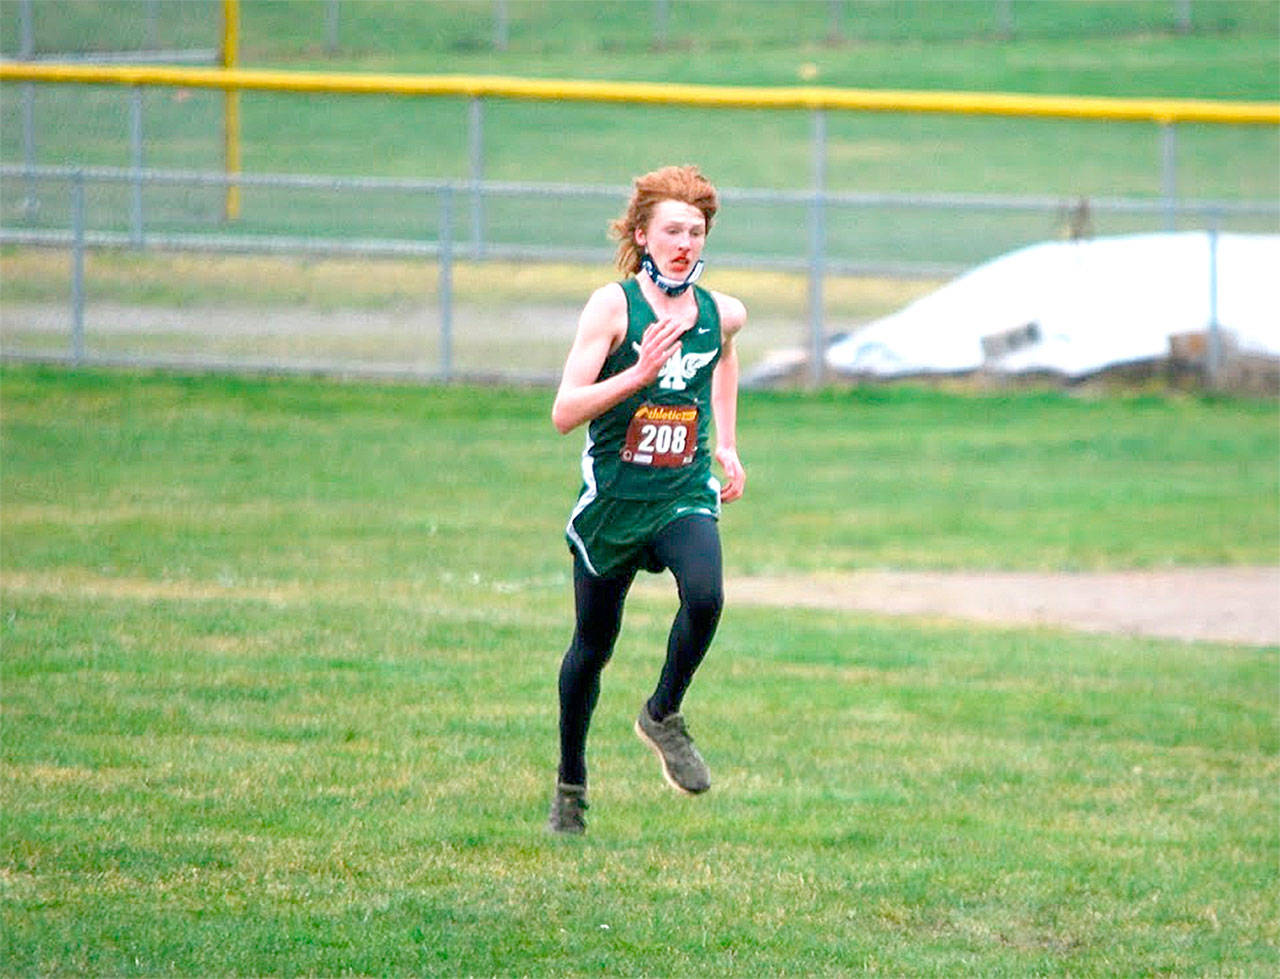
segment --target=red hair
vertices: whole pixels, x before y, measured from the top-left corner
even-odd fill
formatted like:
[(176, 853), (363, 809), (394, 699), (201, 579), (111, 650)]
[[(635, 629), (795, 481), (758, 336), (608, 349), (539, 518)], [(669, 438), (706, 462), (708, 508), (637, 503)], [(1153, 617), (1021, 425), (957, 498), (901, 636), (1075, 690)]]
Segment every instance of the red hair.
[(695, 165), (667, 166), (635, 178), (633, 193), (623, 214), (609, 225), (610, 236), (618, 240), (616, 259), (617, 266), (625, 273), (632, 274), (640, 270), (642, 252), (635, 240), (635, 230), (647, 227), (656, 206), (664, 200), (675, 200), (694, 206), (703, 214), (708, 233), (718, 209), (718, 197), (714, 186), (704, 177)]

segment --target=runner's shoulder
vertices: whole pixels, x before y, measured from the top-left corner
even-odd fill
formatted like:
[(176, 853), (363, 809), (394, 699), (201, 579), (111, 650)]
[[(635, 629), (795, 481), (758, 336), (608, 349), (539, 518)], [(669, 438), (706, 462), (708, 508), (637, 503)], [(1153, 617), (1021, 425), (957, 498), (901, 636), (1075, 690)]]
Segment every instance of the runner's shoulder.
[(627, 310), (627, 300), (621, 283), (614, 281), (599, 287), (592, 293), (587, 302), (586, 309), (608, 314), (625, 314)]
[(617, 340), (626, 333), (628, 315), (627, 300), (620, 283), (614, 282), (600, 287), (593, 292), (585, 305), (580, 318), (580, 329), (595, 333), (606, 333)]
[(744, 326), (747, 319), (747, 313), (745, 305), (735, 297), (712, 290), (711, 293), (720, 316), (722, 330), (728, 336), (733, 336)]

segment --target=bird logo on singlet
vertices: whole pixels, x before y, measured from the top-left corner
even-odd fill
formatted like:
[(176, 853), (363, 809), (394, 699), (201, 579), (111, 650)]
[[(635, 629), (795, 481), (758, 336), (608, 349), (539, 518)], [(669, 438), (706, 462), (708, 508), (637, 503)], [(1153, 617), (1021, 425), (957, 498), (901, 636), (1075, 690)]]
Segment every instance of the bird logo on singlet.
[[(716, 351), (698, 353), (682, 354), (678, 347), (659, 371), (659, 388), (666, 390), (681, 391), (686, 389), (688, 381), (692, 380), (699, 370), (708, 364), (715, 357)], [(632, 346), (638, 356), (640, 349), (640, 344), (633, 342)]]

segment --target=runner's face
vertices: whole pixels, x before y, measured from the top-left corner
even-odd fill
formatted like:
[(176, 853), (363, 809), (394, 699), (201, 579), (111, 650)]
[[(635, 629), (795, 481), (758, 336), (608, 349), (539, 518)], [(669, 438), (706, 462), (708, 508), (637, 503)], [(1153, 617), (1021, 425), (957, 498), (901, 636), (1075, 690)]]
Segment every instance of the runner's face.
[(695, 206), (677, 200), (664, 200), (655, 207), (646, 227), (635, 231), (636, 243), (650, 254), (661, 273), (672, 278), (684, 279), (699, 259), (705, 243), (706, 223), (702, 212)]

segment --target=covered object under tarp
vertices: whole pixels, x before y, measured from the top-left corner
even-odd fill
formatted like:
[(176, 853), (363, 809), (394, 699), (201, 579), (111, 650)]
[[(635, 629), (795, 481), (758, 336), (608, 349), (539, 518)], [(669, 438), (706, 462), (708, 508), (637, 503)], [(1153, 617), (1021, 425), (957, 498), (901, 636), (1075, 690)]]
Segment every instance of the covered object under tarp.
[(1208, 331), (1213, 317), (1239, 353), (1280, 357), (1280, 235), (1185, 232), (1048, 242), (1021, 249), (979, 267), (895, 313), (876, 321), (828, 347), (828, 365), (839, 374), (885, 377), (984, 370), (1012, 373), (1049, 372), (1077, 379), (1118, 365), (1169, 356), (1171, 336)]

